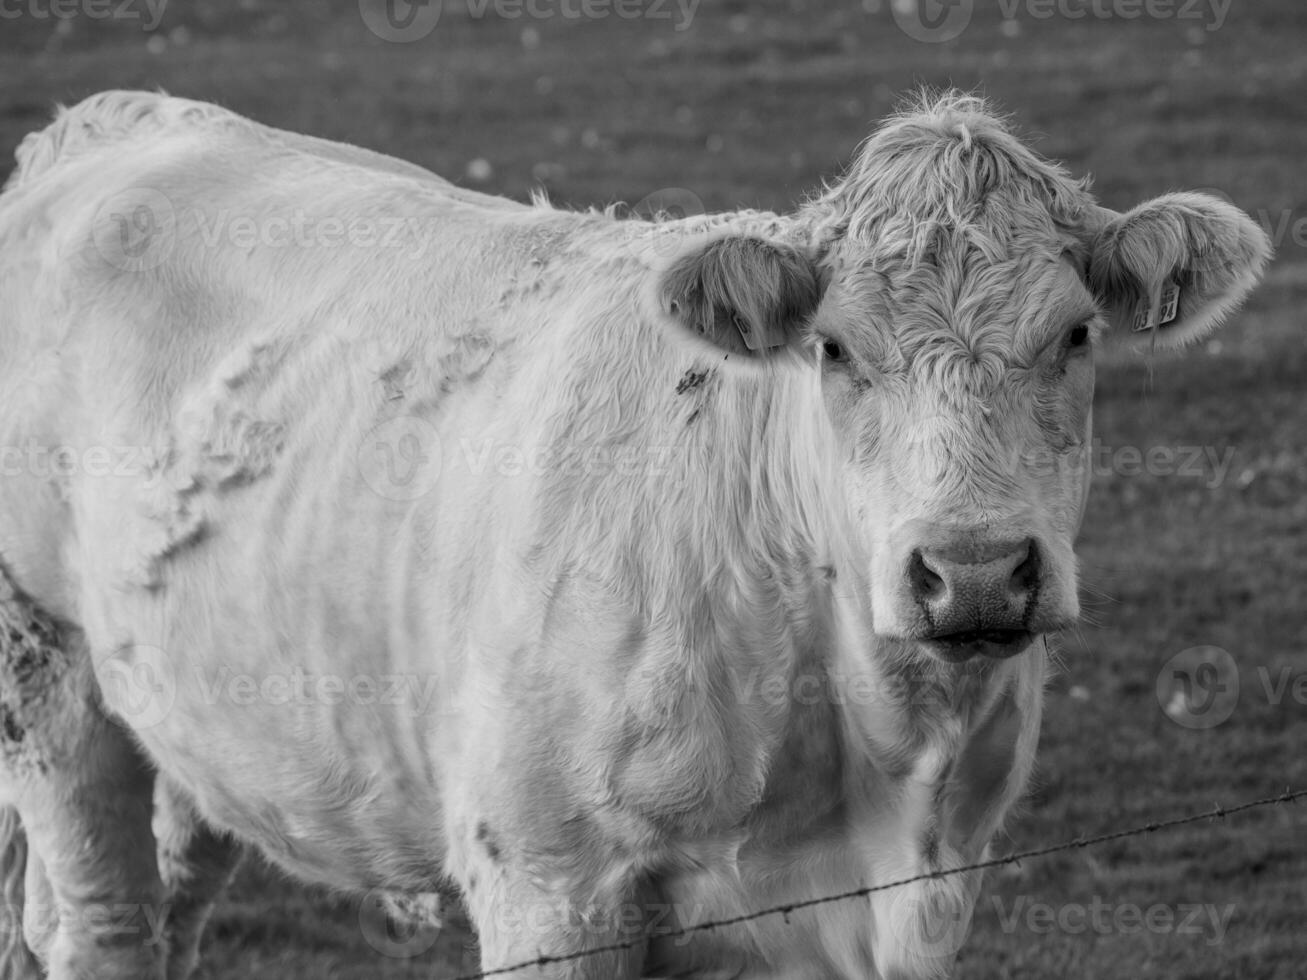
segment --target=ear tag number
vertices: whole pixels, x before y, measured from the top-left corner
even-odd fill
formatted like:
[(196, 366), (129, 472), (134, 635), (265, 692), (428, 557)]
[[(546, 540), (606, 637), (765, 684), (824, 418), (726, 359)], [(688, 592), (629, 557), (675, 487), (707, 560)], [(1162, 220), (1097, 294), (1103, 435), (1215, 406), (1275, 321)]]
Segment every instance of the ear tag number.
[(1155, 327), (1163, 327), (1177, 319), (1180, 294), (1180, 286), (1173, 282), (1167, 284), (1162, 293), (1157, 319), (1151, 318), (1149, 309), (1141, 309), (1136, 313), (1133, 326), (1133, 332), (1141, 332), (1149, 330)]

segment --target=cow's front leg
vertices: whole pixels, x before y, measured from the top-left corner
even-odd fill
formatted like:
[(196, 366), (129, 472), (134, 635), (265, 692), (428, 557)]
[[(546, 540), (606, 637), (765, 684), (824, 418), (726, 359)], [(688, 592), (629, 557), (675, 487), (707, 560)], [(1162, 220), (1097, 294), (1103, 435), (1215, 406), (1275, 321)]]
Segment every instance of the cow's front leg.
[(164, 928), (167, 952), (167, 980), (186, 980), (196, 967), (204, 927), (217, 900), (233, 878), (243, 853), (243, 846), (230, 835), (213, 829), (196, 812), (189, 796), (166, 777), (160, 776), (156, 787), (154, 829), (158, 844), (159, 867), (166, 893), (167, 916)]
[(77, 630), (54, 623), (39, 610), (11, 593), (0, 602), (0, 697), (4, 703), (3, 776), (26, 833), (28, 845), (24, 923), (28, 944), (45, 964), (50, 980), (164, 980), (164, 954), (157, 929), (165, 911), (151, 828), (154, 775), (127, 731), (105, 716), (82, 636)]
[(154, 980), (163, 977), (164, 950), (158, 930), (166, 911), (155, 859), (155, 844), (151, 830), (152, 775), (123, 731), (102, 717), (64, 720), (96, 732), (95, 737), (81, 740), (79, 753), (25, 786), (19, 807), (28, 830), (30, 847), (39, 855), (52, 906), (39, 916), (47, 928), (33, 936), (52, 980)]
[[(543, 980), (634, 980), (641, 976), (645, 951), (643, 907), (633, 881), (601, 887), (556, 878), (541, 867), (523, 867), (499, 851), (495, 858), (486, 853), (474, 861), (464, 883), (465, 899), (479, 937), (482, 971), (490, 971), (529, 961), (541, 961), (528, 973)], [(495, 853), (498, 846), (487, 830), (475, 846)], [(598, 950), (630, 942), (629, 948)], [(596, 868), (604, 865), (595, 855)]]
[(23, 935), (23, 922), (24, 910), (30, 890), (25, 881), (29, 873), (29, 867), (34, 867), (36, 858), (29, 859), (26, 835), (17, 810), (12, 807), (0, 807), (0, 899), (3, 903), (0, 913), (3, 918), (0, 935), (0, 980), (38, 980), (43, 975), (39, 965), (32, 955)]

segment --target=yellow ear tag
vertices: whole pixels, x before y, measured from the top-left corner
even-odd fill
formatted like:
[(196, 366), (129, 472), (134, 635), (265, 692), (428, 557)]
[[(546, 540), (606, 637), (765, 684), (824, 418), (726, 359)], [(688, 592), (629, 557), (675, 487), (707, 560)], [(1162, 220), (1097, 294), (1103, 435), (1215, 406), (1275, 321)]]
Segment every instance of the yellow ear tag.
[(787, 341), (782, 330), (773, 328), (768, 330), (765, 326), (762, 331), (752, 329), (744, 317), (739, 314), (734, 314), (733, 321), (747, 348), (752, 351), (767, 351), (786, 346)]
[(1156, 318), (1150, 316), (1151, 311), (1147, 309), (1141, 309), (1136, 313), (1132, 328), (1133, 332), (1142, 332), (1158, 327), (1163, 327), (1177, 319), (1180, 293), (1180, 286), (1172, 281), (1163, 289), (1160, 306)]

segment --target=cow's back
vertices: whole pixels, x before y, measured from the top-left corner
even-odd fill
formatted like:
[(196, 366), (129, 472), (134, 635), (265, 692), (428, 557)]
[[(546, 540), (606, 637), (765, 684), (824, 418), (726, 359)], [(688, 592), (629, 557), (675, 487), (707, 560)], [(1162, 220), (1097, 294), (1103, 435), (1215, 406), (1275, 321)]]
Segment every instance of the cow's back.
[[(139, 493), (141, 482), (154, 483), (165, 454), (186, 453), (175, 427), (217, 410), (243, 372), (278, 375), (258, 397), (274, 397), (287, 412), (321, 396), (322, 385), (345, 384), (334, 407), (344, 413), (375, 392), (355, 392), (348, 385), (384, 372), (387, 359), (417, 371), (423, 358), (440, 374), (462, 341), (443, 335), (475, 322), (473, 346), (492, 348), (505, 341), (485, 313), (529, 259), (532, 211), (460, 190), (419, 168), (362, 150), (266, 129), (210, 106), (140, 93), (105, 93), (63, 113), (57, 123), (26, 140), (0, 206), (0, 401), (7, 509), (40, 516), (0, 531), (0, 552), (31, 594), (57, 611), (71, 611), (70, 587), (50, 565), (51, 536), (67, 540), (68, 522), (55, 516), (76, 505), (76, 487), (105, 470), (115, 478), (88, 485), (99, 496)], [(479, 255), (496, 255), (498, 268), (478, 263)], [(491, 211), (508, 219), (496, 231)]]
[(435, 796), (397, 813), (384, 802), (432, 792), (430, 746), (416, 732), (429, 728), (433, 699), (449, 696), (413, 611), (431, 602), (413, 590), (454, 573), (452, 554), (468, 555), (478, 530), (444, 548), (431, 534), (468, 525), (454, 504), (478, 491), (446, 485), (433, 494), (440, 447), (493, 435), (498, 445), (523, 443), (516, 426), (537, 402), (522, 366), (539, 360), (569, 263), (584, 255), (591, 217), (482, 202), (415, 168), (346, 147), (271, 137), (233, 117), (182, 114), (168, 125), (129, 112), (121, 130), (62, 139), (63, 158), (40, 142), (27, 144), (23, 166), (0, 203), (0, 443), (9, 448), (0, 489), (0, 555), (20, 587), (43, 606), (85, 629), (103, 681), (109, 659), (162, 675), (153, 703), (138, 703), (107, 686), (106, 699), (135, 727), (163, 770), (177, 773), (211, 819), (258, 839), (272, 854), (318, 878), (357, 886), (361, 866), (390, 883), (429, 888), (441, 852)]

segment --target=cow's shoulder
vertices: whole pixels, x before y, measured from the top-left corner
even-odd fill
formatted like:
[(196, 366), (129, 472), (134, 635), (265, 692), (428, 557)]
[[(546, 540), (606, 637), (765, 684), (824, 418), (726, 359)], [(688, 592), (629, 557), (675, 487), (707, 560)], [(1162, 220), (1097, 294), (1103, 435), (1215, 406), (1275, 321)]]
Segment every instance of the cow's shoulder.
[(62, 164), (69, 163), (89, 153), (115, 148), (126, 150), (145, 147), (154, 142), (178, 136), (206, 137), (215, 143), (261, 145), (450, 186), (447, 181), (414, 164), (356, 146), (261, 125), (221, 106), (152, 92), (111, 89), (91, 96), (71, 107), (59, 107), (51, 124), (26, 136), (15, 153), (17, 166), (8, 186), (18, 187)]
[(6, 186), (11, 189), (22, 186), (55, 168), (85, 155), (127, 142), (137, 142), (171, 133), (202, 130), (252, 133), (254, 124), (234, 113), (215, 105), (141, 91), (109, 90), (91, 96), (71, 107), (59, 107), (54, 120), (43, 129), (30, 133), (22, 140), (15, 154), (17, 167)]

